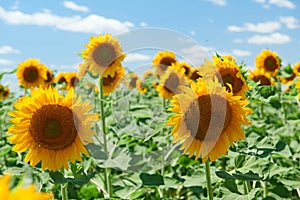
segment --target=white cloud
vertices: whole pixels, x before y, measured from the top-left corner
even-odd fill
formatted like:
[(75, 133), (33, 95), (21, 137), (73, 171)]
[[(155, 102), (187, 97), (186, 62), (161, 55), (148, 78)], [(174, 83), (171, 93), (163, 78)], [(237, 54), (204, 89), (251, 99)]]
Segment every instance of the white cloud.
[(31, 25), (46, 26), (62, 30), (74, 32), (94, 33), (97, 34), (106, 32), (107, 33), (117, 34), (118, 33), (127, 31), (135, 25), (130, 22), (121, 22), (115, 19), (107, 18), (97, 15), (93, 14), (83, 18), (79, 15), (67, 17), (55, 15), (48, 12), (40, 12), (31, 14), (27, 14), (20, 11), (5, 11), (0, 5), (0, 20), (6, 23), (16, 25)]
[(142, 61), (148, 61), (152, 59), (152, 57), (151, 56), (138, 53), (128, 53), (130, 54), (126, 54), (128, 55), (126, 56), (124, 61), (127, 62)]
[(12, 65), (15, 63), (13, 61), (5, 59), (0, 59), (0, 65)]
[(278, 33), (273, 33), (269, 35), (255, 35), (252, 37), (248, 38), (248, 43), (251, 44), (285, 44), (290, 42), (291, 40), (289, 36), (284, 34)]
[(196, 32), (194, 31), (190, 31), (190, 35), (195, 36), (196, 34)]
[(52, 69), (60, 71), (78, 71), (78, 67), (80, 63), (81, 64), (80, 62), (78, 63), (73, 64), (69, 65), (63, 65), (51, 64), (48, 66)]
[(75, 11), (86, 12), (90, 11), (89, 10), (89, 9), (88, 7), (79, 5), (74, 2), (70, 1), (64, 1), (63, 6), (64, 4), (64, 7)]
[(294, 9), (296, 8), (295, 3), (294, 5), (291, 1), (287, 0), (267, 0), (269, 1), (265, 0), (255, 0), (255, 2), (257, 2), (263, 5), (264, 8), (270, 8), (270, 5), (276, 5), (278, 7), (282, 7), (290, 9)]
[(295, 29), (299, 27), (298, 20), (293, 16), (287, 16), (285, 17), (280, 17), (280, 22), (284, 24), (285, 24), (285, 26), (289, 29)]
[(264, 33), (270, 33), (280, 29), (281, 27), (280, 23), (276, 21), (269, 21), (267, 22), (261, 22), (256, 24), (250, 23), (244, 23), (241, 27), (235, 26), (232, 25), (227, 27), (230, 32), (242, 32), (247, 31), (251, 32)]
[(291, 1), (287, 0), (269, 0), (269, 4), (273, 4), (279, 7), (284, 7), (290, 9), (294, 9), (295, 7), (295, 6)]
[(15, 49), (10, 46), (6, 45), (2, 46), (0, 46), (0, 54), (15, 54), (21, 52), (19, 50)]
[(211, 54), (214, 49), (213, 47), (205, 47), (198, 45), (192, 45), (192, 46), (185, 48), (181, 49), (180, 52), (180, 56), (184, 58), (184, 60), (190, 63), (195, 66), (202, 64), (204, 61), (204, 59), (209, 59)]
[(238, 49), (234, 49), (233, 51), (232, 49), (232, 54), (239, 57), (244, 57), (252, 55), (251, 54), (251, 52), (249, 51), (242, 50)]
[(145, 27), (149, 25), (148, 24), (144, 22), (141, 22), (140, 25), (141, 27)]
[(213, 3), (215, 5), (222, 6), (226, 6), (226, 0), (207, 0)]

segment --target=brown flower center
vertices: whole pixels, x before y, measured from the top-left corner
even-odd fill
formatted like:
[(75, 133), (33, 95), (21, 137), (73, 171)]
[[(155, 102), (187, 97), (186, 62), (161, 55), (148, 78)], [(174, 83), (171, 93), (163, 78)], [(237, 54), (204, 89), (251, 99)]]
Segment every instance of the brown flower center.
[(191, 75), (190, 79), (195, 80), (199, 79), (197, 78), (202, 78), (202, 76), (198, 74), (198, 70), (195, 70)]
[(265, 68), (269, 71), (274, 71), (278, 68), (279, 68), (278, 64), (277, 63), (277, 59), (273, 56), (269, 56), (264, 60), (264, 64)]
[(187, 76), (190, 72), (190, 68), (189, 67), (184, 65), (185, 66), (182, 66), (185, 70), (184, 74)]
[(257, 75), (253, 77), (253, 81), (257, 82), (261, 81), (260, 82), (259, 86), (270, 85), (271, 85), (271, 81), (268, 79), (270, 78), (268, 78), (263, 75)]
[(101, 43), (100, 45), (93, 50), (92, 55), (93, 60), (95, 61), (98, 66), (103, 67), (107, 67), (109, 66), (117, 59), (118, 55), (116, 51), (114, 46), (112, 44), (108, 43)]
[(53, 80), (53, 76), (51, 72), (47, 71), (47, 75), (46, 73), (47, 76), (47, 80), (46, 78), (45, 83), (49, 83)]
[(175, 93), (175, 92), (179, 86), (180, 85), (180, 81), (178, 75), (176, 73), (172, 72), (166, 80), (164, 84), (164, 87), (168, 92)]
[(230, 126), (232, 118), (232, 111), (230, 106), (227, 100), (219, 95), (203, 95), (194, 100), (190, 105), (187, 111), (184, 116), (184, 118), (187, 128), (190, 132), (192, 137), (200, 141), (209, 140), (217, 140), (220, 135)]
[(24, 70), (23, 75), (24, 80), (29, 83), (32, 83), (38, 80), (39, 72), (37, 67), (35, 66), (28, 66), (30, 67), (26, 67)]
[(63, 84), (61, 83), (66, 83), (67, 84), (66, 78), (65, 77), (61, 77), (58, 81), (58, 83)]
[(137, 77), (132, 77), (130, 83), (129, 82), (130, 87), (135, 88), (136, 88), (136, 83), (138, 79)]
[(77, 135), (77, 131), (76, 127), (78, 120), (73, 114), (72, 110), (67, 107), (59, 105), (44, 105), (33, 114), (30, 123), (30, 133), (36, 143), (41, 147), (53, 150), (57, 150), (64, 149), (70, 146), (74, 142)]
[[(235, 74), (233, 75), (229, 73), (230, 74), (227, 74), (223, 76), (222, 75), (222, 79), (224, 86), (225, 86), (227, 91), (231, 92), (234, 94), (235, 94), (242, 90), (243, 83), (241, 79), (236, 77)], [(232, 92), (231, 90), (231, 88), (227, 85), (230, 84), (232, 88)]]
[(80, 80), (76, 77), (72, 77), (70, 81), (71, 87), (75, 87), (76, 85), (79, 81)]
[(103, 85), (105, 86), (109, 86), (113, 85), (113, 83), (117, 75), (115, 72), (115, 76), (111, 77), (109, 74), (107, 77), (103, 78)]

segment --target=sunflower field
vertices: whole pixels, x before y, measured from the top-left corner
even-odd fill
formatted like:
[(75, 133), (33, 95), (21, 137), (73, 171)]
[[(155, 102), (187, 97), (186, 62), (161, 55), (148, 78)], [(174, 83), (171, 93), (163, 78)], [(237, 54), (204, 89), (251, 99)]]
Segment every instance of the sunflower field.
[[(190, 63), (177, 57), (174, 52), (167, 50), (158, 50), (152, 60), (151, 69), (139, 74), (123, 65), (126, 55), (118, 38), (108, 34), (91, 37), (80, 54), (82, 61), (75, 72), (53, 71), (37, 58), (29, 58), (18, 64), (14, 70), (0, 73), (0, 200), (97, 199), (185, 199), (189, 200), (204, 199), (300, 199), (300, 113), (299, 109), (300, 75), (300, 62), (283, 66), (279, 55), (272, 50), (264, 49), (255, 58), (255, 70), (246, 70), (247, 65), (230, 55), (222, 55), (216, 54), (199, 66), (194, 66)], [(20, 88), (19, 92), (10, 90), (10, 86), (1, 84), (2, 77), (15, 74)]]

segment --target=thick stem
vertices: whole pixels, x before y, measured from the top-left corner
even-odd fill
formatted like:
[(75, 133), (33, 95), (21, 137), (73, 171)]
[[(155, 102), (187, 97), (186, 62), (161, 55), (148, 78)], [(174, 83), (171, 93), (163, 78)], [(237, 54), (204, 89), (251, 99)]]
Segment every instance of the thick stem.
[(213, 192), (211, 182), (210, 166), (209, 160), (208, 159), (205, 163), (206, 178), (207, 184), (207, 191), (209, 200), (213, 200)]
[[(104, 109), (104, 105), (103, 84), (103, 80), (101, 77), (99, 80), (99, 90), (100, 108), (100, 114), (102, 127), (103, 137), (103, 146), (105, 154), (108, 154), (107, 145), (106, 133), (105, 116)], [(105, 169), (105, 183), (107, 192), (109, 196), (107, 197), (110, 198), (112, 197), (112, 190), (110, 176), (110, 169), (106, 168)]]
[[(68, 183), (64, 183), (66, 184), (61, 184), (61, 194), (62, 200), (68, 200), (68, 190), (67, 192)], [(65, 172), (64, 167), (63, 169), (62, 167), (61, 172), (64, 176)]]

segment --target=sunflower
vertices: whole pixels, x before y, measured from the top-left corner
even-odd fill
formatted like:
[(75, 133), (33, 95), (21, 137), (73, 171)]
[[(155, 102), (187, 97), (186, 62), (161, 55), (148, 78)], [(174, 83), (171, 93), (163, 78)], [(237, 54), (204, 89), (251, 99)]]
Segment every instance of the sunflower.
[(55, 80), (55, 82), (61, 85), (63, 86), (59, 89), (67, 89), (68, 85), (68, 73), (66, 72), (59, 72), (56, 77)]
[(77, 72), (68, 72), (67, 75), (67, 80), (68, 88), (74, 87), (72, 88), (74, 88), (80, 80)]
[(250, 71), (249, 69), (249, 75), (248, 77), (249, 79), (254, 81), (255, 82), (260, 82), (259, 86), (269, 85), (273, 85), (274, 84), (272, 80), (271, 79), (271, 75), (268, 73), (264, 73), (266, 72), (262, 69), (255, 69), (254, 71)]
[(225, 86), (228, 91), (233, 93), (233, 95), (241, 96), (245, 99), (245, 95), (244, 92), (250, 89), (247, 84), (240, 70), (235, 61), (236, 60), (228, 59), (227, 57), (223, 57), (213, 56), (213, 62), (216, 67), (209, 69), (210, 70), (215, 69), (215, 71), (213, 75), (218, 77), (219, 81)]
[(136, 82), (136, 87), (138, 91), (142, 94), (145, 94), (148, 90), (148, 88), (144, 85), (143, 81), (139, 78)]
[(117, 38), (113, 38), (111, 34), (104, 34), (106, 35), (101, 35), (94, 37), (93, 35), (90, 39), (89, 44), (85, 45), (86, 49), (82, 50), (82, 54), (86, 64), (89, 66), (89, 70), (95, 75), (101, 75), (103, 78), (108, 76), (113, 77), (117, 68), (117, 67), (121, 67), (121, 61), (123, 61), (127, 54), (122, 54), (122, 49)]
[(17, 152), (23, 152), (30, 149), (25, 158), (25, 162), (30, 162), (30, 166), (35, 166), (41, 161), (43, 171), (47, 168), (53, 171), (61, 169), (63, 167), (67, 169), (69, 160), (73, 163), (77, 160), (82, 161), (80, 153), (87, 155), (89, 154), (84, 145), (93, 141), (91, 136), (95, 134), (91, 129), (92, 123), (98, 120), (98, 114), (87, 113), (94, 107), (87, 102), (81, 102), (74, 92), (72, 87), (65, 96), (60, 94), (55, 88), (49, 88), (45, 89), (40, 87), (39, 89), (35, 89), (31, 92), (31, 96), (26, 96), (17, 101), (14, 106), (17, 110), (7, 113), (14, 118), (9, 119), (14, 124), (8, 129), (7, 134), (14, 134), (8, 138), (11, 144), (15, 144), (13, 150)]
[(108, 75), (107, 77), (103, 78), (103, 95), (106, 96), (111, 93), (118, 87), (120, 86), (121, 82), (123, 79), (125, 75), (125, 68), (123, 67), (118, 67), (115, 72), (114, 76), (112, 76)]
[(14, 188), (11, 192), (10, 187), (10, 185), (11, 175), (5, 174), (7, 175), (3, 175), (0, 179), (0, 199), (3, 200), (21, 200), (19, 199), (26, 200), (50, 200), (53, 196), (51, 193), (37, 192), (35, 187), (33, 184), (25, 188), (19, 187)]
[(84, 77), (87, 72), (87, 71), (89, 68), (90, 67), (86, 64), (84, 63), (80, 63), (82, 64), (79, 64), (78, 68), (79, 70), (78, 74), (78, 78), (81, 79)]
[(53, 83), (54, 81), (54, 76), (52, 71), (53, 70), (47, 69), (46, 75), (46, 79), (44, 81), (44, 85), (47, 87)]
[(127, 88), (131, 89), (136, 88), (137, 84), (137, 81), (139, 78), (137, 74), (133, 72), (127, 74), (127, 78), (130, 80), (125, 82)]
[(181, 73), (174, 69), (174, 65), (176, 64), (172, 64), (172, 67), (170, 67), (166, 70), (165, 74), (161, 77), (159, 81), (159, 85), (155, 88), (159, 93), (159, 96), (161, 96), (165, 98), (166, 99), (171, 98), (173, 95), (178, 94), (182, 92), (181, 87), (187, 85), (187, 82), (184, 77), (183, 73), (183, 69), (182, 69)]
[(300, 80), (299, 78), (295, 84), (295, 88), (298, 89), (298, 98), (300, 101)]
[(296, 74), (293, 72), (291, 76), (286, 78), (287, 77), (284, 77), (280, 76), (280, 79), (281, 83), (288, 85), (291, 85), (292, 84), (294, 79), (296, 78)]
[(6, 99), (9, 95), (10, 91), (10, 89), (8, 87), (4, 86), (1, 84), (0, 85), (0, 100)]
[(207, 81), (204, 79), (198, 79), (196, 83), (192, 82), (190, 88), (184, 87), (184, 94), (178, 94), (174, 95), (171, 101), (172, 108), (168, 110), (177, 114), (168, 119), (167, 126), (174, 126), (171, 132), (174, 138), (174, 143), (179, 141), (183, 143), (180, 149), (184, 150), (183, 154), (189, 152), (189, 157), (196, 153), (195, 159), (202, 158), (202, 162), (206, 162), (207, 159), (214, 161), (221, 156), (226, 154), (229, 146), (240, 140), (245, 139), (245, 135), (240, 125), (249, 125), (250, 121), (245, 117), (251, 113), (251, 109), (243, 107), (247, 104), (247, 100), (241, 100), (241, 96), (233, 96), (233, 94), (225, 90), (220, 83), (211, 80)]
[(176, 62), (176, 64), (174, 66), (175, 69), (180, 72), (181, 70), (182, 72), (185, 76), (190, 77), (191, 71), (191, 66), (187, 63), (182, 61), (180, 62)]
[(202, 77), (200, 74), (200, 70), (196, 68), (191, 68), (190, 74), (189, 78), (194, 81), (195, 81), (199, 78), (203, 78)]
[(145, 79), (149, 77), (154, 76), (154, 73), (150, 70), (148, 70), (144, 72), (143, 75), (144, 80)]
[(165, 51), (159, 51), (152, 61), (152, 65), (155, 69), (155, 73), (158, 77), (162, 76), (167, 69), (168, 67), (172, 65), (172, 63), (176, 63), (176, 57), (174, 53), (173, 52)]
[(300, 76), (300, 61), (298, 62), (294, 65), (293, 70), (294, 74), (296, 74), (296, 76)]
[(40, 63), (41, 62), (37, 59), (32, 58), (27, 60), (26, 60), (18, 64), (16, 75), (17, 75), (19, 81), (19, 85), (20, 85), (27, 89), (28, 88), (37, 87), (44, 84), (44, 80), (48, 79), (47, 78), (47, 69), (45, 65)]
[(273, 52), (269, 50), (264, 49), (261, 53), (256, 56), (255, 65), (256, 63), (256, 68), (260, 69), (264, 69), (267, 73), (269, 73), (273, 76), (277, 75), (278, 71), (280, 67), (280, 60), (277, 54), (278, 53)]

